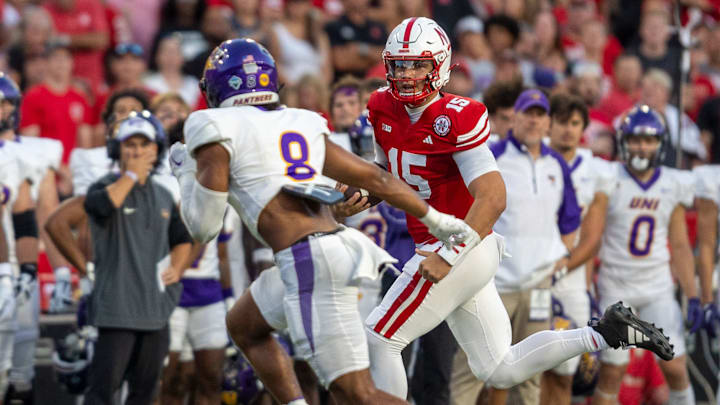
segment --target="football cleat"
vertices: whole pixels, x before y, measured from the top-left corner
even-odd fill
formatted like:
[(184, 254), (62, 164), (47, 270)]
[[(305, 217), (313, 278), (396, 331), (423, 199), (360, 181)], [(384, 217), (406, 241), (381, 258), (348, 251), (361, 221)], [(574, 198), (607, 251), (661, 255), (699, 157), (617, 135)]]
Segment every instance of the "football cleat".
[(624, 307), (621, 301), (608, 307), (601, 319), (594, 318), (587, 324), (601, 334), (611, 348), (625, 348), (632, 346), (649, 350), (664, 360), (669, 361), (674, 357), (674, 351), (668, 337), (663, 334), (662, 330), (652, 324), (642, 320), (635, 315), (629, 307)]

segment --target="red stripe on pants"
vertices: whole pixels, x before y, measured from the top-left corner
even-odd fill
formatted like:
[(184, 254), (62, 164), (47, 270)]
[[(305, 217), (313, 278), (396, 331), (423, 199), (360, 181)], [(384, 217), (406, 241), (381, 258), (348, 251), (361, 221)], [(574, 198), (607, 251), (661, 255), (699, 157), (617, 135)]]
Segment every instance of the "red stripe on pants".
[(382, 330), (387, 323), (392, 317), (397, 310), (410, 296), (414, 290), (418, 283), (421, 277), (419, 270), (413, 277), (410, 282), (403, 291), (396, 299), (391, 306), (383, 318), (375, 325), (374, 331), (379, 334), (382, 334)]
[(384, 336), (389, 339), (407, 320), (410, 317), (423, 301), (429, 290), (432, 287), (433, 283), (425, 279), (423, 284), (419, 293), (413, 301), (400, 315), (395, 321), (385, 334)]

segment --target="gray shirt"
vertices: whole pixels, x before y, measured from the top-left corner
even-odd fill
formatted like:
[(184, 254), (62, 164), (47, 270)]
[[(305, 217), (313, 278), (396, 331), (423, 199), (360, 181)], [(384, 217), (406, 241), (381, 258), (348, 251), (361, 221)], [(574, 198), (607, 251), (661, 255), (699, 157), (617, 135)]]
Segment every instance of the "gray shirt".
[(94, 326), (140, 330), (156, 330), (164, 328), (180, 296), (183, 287), (178, 283), (167, 286), (162, 292), (159, 285), (157, 265), (175, 245), (192, 242), (190, 236), (185, 228), (171, 194), (151, 177), (145, 185), (135, 184), (121, 206), (116, 209), (110, 200), (106, 187), (118, 179), (119, 173), (112, 173), (105, 176), (89, 187), (85, 203), (85, 209), (89, 216), (95, 262), (95, 284), (90, 303), (90, 321)]

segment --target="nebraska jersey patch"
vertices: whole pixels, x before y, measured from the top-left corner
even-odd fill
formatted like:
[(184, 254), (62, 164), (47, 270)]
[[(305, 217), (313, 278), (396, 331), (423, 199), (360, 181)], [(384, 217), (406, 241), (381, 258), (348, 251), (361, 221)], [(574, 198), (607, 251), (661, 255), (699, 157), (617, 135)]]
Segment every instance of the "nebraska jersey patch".
[(433, 128), (436, 134), (442, 137), (446, 136), (449, 132), (451, 128), (451, 122), (448, 116), (443, 114), (436, 117), (433, 124)]

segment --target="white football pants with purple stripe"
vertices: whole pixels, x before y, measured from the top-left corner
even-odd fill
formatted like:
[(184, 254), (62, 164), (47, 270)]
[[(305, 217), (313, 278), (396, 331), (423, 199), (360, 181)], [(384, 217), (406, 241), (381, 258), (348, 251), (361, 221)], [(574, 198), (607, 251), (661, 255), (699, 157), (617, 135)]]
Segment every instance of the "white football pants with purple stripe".
[[(354, 229), (347, 228), (339, 232), (318, 237), (311, 236), (276, 254), (275, 258), (285, 290), (282, 307), (297, 356), (306, 360), (312, 367), (323, 385), (328, 387), (333, 380), (352, 371), (357, 371), (369, 368), (369, 357), (363, 321), (358, 310), (358, 286), (361, 279), (376, 277), (381, 264), (395, 261), (388, 253), (378, 247), (365, 235)], [(269, 293), (278, 289), (266, 285), (278, 283), (271, 281), (273, 274), (269, 273), (257, 280), (251, 288), (254, 300), (270, 325), (274, 327), (282, 325), (276, 303), (271, 303)]]

